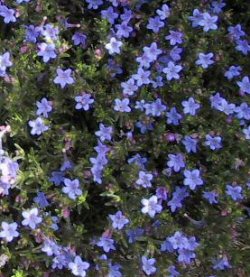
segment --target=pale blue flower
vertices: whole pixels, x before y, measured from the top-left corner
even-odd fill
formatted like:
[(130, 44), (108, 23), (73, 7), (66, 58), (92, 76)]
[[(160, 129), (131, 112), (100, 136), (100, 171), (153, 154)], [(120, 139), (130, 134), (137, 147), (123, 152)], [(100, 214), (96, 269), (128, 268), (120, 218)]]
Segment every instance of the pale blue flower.
[(31, 208), (33, 209), (26, 210), (22, 212), (22, 215), (24, 219), (22, 222), (22, 225), (27, 226), (29, 226), (32, 230), (36, 229), (36, 226), (42, 222), (42, 218), (39, 216), (38, 215), (39, 212), (37, 208)]
[(169, 62), (168, 63), (167, 67), (162, 70), (162, 71), (166, 74), (167, 80), (178, 79), (180, 78), (180, 75), (178, 74), (183, 68), (182, 66), (178, 65), (177, 65), (171, 61)]
[(4, 221), (1, 223), (2, 231), (0, 233), (0, 238), (4, 239), (8, 242), (11, 242), (14, 238), (19, 236), (19, 231), (18, 233), (17, 228), (18, 226), (16, 222), (12, 223), (8, 223)]
[(153, 175), (151, 173), (147, 173), (143, 171), (139, 171), (139, 179), (137, 179), (136, 184), (145, 188), (147, 188), (152, 187), (152, 183), (151, 182), (153, 179)]
[(122, 42), (118, 40), (114, 37), (111, 37), (110, 41), (108, 41), (110, 42), (106, 44), (105, 47), (108, 51), (110, 55), (115, 54), (120, 54), (121, 50), (120, 49), (123, 44)]
[(196, 115), (196, 109), (197, 111), (200, 107), (200, 104), (197, 103), (193, 97), (191, 97), (186, 101), (182, 101), (182, 105), (184, 108), (184, 114), (189, 114), (193, 116)]
[(49, 129), (49, 127), (45, 125), (43, 119), (40, 117), (38, 117), (38, 118), (32, 121), (31, 119), (28, 123), (31, 128), (32, 128), (31, 130), (31, 134), (34, 135), (41, 135), (41, 134)]
[(202, 18), (199, 22), (199, 25), (202, 26), (204, 31), (207, 32), (210, 30), (215, 30), (219, 27), (216, 25), (217, 19), (218, 21), (218, 16), (212, 16), (208, 13), (206, 11), (204, 14), (203, 12)]
[(97, 131), (96, 130), (95, 135), (99, 137), (102, 142), (104, 142), (106, 140), (110, 141), (112, 137), (113, 129), (111, 126), (105, 127), (104, 124), (100, 123), (99, 126), (99, 131)]
[(105, 253), (106, 252), (107, 253), (111, 251), (109, 250), (116, 250), (115, 246), (114, 245), (114, 240), (110, 238), (106, 237), (101, 237), (97, 243), (97, 246), (102, 247)]
[(37, 55), (42, 57), (43, 61), (46, 63), (51, 59), (57, 58), (55, 57), (57, 56), (55, 51), (56, 49), (55, 45), (52, 43), (41, 43), (39, 44), (38, 45), (39, 51)]
[(196, 65), (201, 65), (201, 67), (205, 69), (209, 67), (209, 65), (213, 64), (215, 62), (211, 59), (215, 56), (214, 55), (213, 53), (203, 54), (205, 53), (200, 53), (198, 56), (198, 60), (196, 61)]
[(74, 261), (69, 263), (68, 266), (71, 271), (73, 275), (83, 277), (87, 276), (86, 275), (86, 271), (89, 267), (91, 265), (87, 262), (83, 261), (82, 260), (80, 256), (76, 256), (74, 259)]
[(190, 189), (193, 190), (198, 186), (199, 186), (203, 185), (204, 182), (200, 176), (200, 171), (197, 169), (193, 169), (195, 170), (185, 170), (184, 173), (185, 178), (184, 180), (184, 184), (185, 186), (189, 186)]
[(58, 84), (63, 88), (68, 84), (73, 84), (75, 82), (73, 78), (71, 77), (72, 71), (73, 70), (69, 69), (63, 70), (59, 68), (57, 70), (57, 75), (55, 79), (54, 78), (54, 83), (57, 84)]
[(176, 172), (178, 172), (182, 169), (180, 168), (184, 168), (185, 166), (184, 158), (182, 154), (180, 153), (176, 154), (177, 155), (173, 154), (170, 154), (168, 155), (169, 161), (168, 160), (167, 165), (171, 168)]
[(120, 112), (127, 112), (127, 113), (131, 112), (131, 109), (129, 105), (130, 101), (128, 98), (125, 98), (121, 100), (119, 99), (115, 99), (115, 103), (114, 110)]
[(231, 197), (234, 201), (238, 201), (243, 199), (242, 191), (242, 187), (238, 185), (236, 186), (227, 185), (226, 188), (226, 194)]
[(157, 196), (154, 195), (149, 198), (150, 199), (145, 199), (145, 198), (141, 200), (141, 204), (142, 203), (144, 207), (141, 210), (142, 213), (147, 214), (152, 218), (157, 214), (155, 213), (160, 213), (162, 211), (162, 207), (158, 202)]
[(120, 230), (124, 228), (124, 226), (128, 224), (129, 222), (128, 218), (127, 218), (123, 215), (121, 211), (117, 211), (116, 214), (112, 215), (109, 215), (109, 217), (112, 221), (112, 226), (115, 230), (116, 229)]
[(86, 111), (88, 111), (90, 109), (90, 105), (94, 103), (94, 99), (92, 98), (91, 94), (83, 93), (82, 94), (75, 97), (75, 100), (77, 103), (75, 107), (78, 110), (82, 109)]
[(71, 199), (75, 200), (77, 197), (78, 196), (82, 195), (82, 189), (80, 187), (80, 183), (78, 179), (71, 180), (67, 178), (64, 178), (64, 186), (62, 190), (65, 193), (69, 195), (67, 196)]
[(248, 76), (244, 76), (246, 77), (243, 77), (242, 81), (238, 81), (237, 84), (242, 92), (249, 94), (250, 94), (250, 81)]
[(38, 116), (41, 115), (46, 118), (48, 118), (48, 112), (49, 114), (52, 110), (52, 102), (47, 100), (45, 97), (43, 98), (42, 98), (40, 102), (38, 100), (36, 103), (37, 108), (38, 108), (36, 113)]
[(148, 276), (154, 274), (156, 271), (156, 267), (154, 266), (156, 261), (157, 260), (153, 258), (149, 258), (149, 260), (147, 257), (143, 256), (141, 260), (142, 260), (142, 268), (143, 270)]

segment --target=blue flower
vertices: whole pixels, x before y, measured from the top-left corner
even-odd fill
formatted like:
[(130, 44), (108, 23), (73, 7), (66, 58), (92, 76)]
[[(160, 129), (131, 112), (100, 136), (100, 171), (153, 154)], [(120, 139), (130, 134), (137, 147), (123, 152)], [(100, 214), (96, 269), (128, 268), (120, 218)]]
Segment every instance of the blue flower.
[(184, 108), (184, 114), (196, 115), (196, 110), (200, 108), (200, 104), (197, 103), (193, 97), (191, 97), (186, 101), (182, 101), (182, 105)]
[(233, 114), (235, 111), (235, 104), (231, 104), (229, 103), (224, 99), (223, 98), (219, 104), (216, 108), (220, 111), (224, 112), (227, 115)]
[(217, 19), (218, 21), (218, 16), (211, 16), (209, 13), (205, 12), (204, 14), (203, 12), (202, 18), (199, 23), (200, 26), (202, 26), (204, 31), (207, 32), (210, 30), (215, 30), (219, 27), (216, 25)]
[(146, 162), (147, 164), (147, 158), (141, 157), (141, 155), (139, 154), (137, 154), (128, 159), (128, 164), (132, 164), (133, 163), (137, 165), (142, 169), (146, 168), (145, 167)]
[(184, 173), (185, 178), (184, 180), (184, 184), (185, 186), (189, 186), (190, 189), (193, 190), (198, 186), (200, 186), (204, 183), (200, 176), (200, 171), (198, 169), (195, 169), (191, 170), (185, 170)]
[(142, 260), (142, 268), (143, 270), (148, 276), (154, 274), (156, 271), (156, 267), (154, 265), (156, 261), (156, 259), (152, 258), (148, 259), (147, 257), (143, 256), (141, 260)]
[(145, 188), (148, 188), (152, 186), (151, 182), (153, 178), (153, 175), (149, 173), (143, 172), (145, 171), (140, 171), (139, 174), (139, 179), (137, 179), (136, 184)]
[(134, 94), (137, 90), (138, 88), (136, 84), (135, 85), (135, 80), (131, 78), (128, 81), (124, 82), (121, 83), (121, 86), (123, 90), (123, 95), (127, 96), (128, 95), (134, 95)]
[(163, 4), (161, 8), (162, 9), (157, 9), (156, 12), (162, 21), (163, 20), (164, 20), (170, 16), (170, 9), (168, 5), (167, 4)]
[(241, 25), (239, 24), (235, 25), (237, 26), (230, 26), (228, 29), (229, 34), (232, 39), (236, 41), (238, 41), (242, 38), (240, 37), (244, 37), (246, 34), (242, 29)]
[(10, 10), (7, 6), (3, 5), (0, 4), (0, 16), (4, 17), (4, 23), (8, 24), (8, 23), (12, 22), (16, 22), (15, 11), (16, 10), (11, 9)]
[(102, 18), (106, 19), (108, 20), (110, 24), (114, 24), (115, 20), (119, 17), (118, 13), (115, 12), (113, 7), (109, 7), (108, 9), (104, 10), (101, 11), (101, 14)]
[(8, 52), (6, 52), (2, 55), (0, 55), (0, 76), (3, 76), (1, 77), (5, 76), (7, 68), (7, 67), (11, 67), (12, 66), (12, 62), (10, 60), (10, 53)]
[(97, 246), (104, 248), (102, 249), (107, 253), (111, 251), (109, 250), (116, 250), (115, 246), (114, 245), (114, 240), (110, 238), (106, 237), (101, 237), (97, 243)]
[(175, 212), (177, 208), (181, 208), (182, 206), (182, 202), (188, 195), (189, 197), (189, 193), (188, 193), (186, 188), (184, 187), (179, 187), (177, 186), (175, 191), (174, 192), (171, 200), (169, 201), (168, 202), (168, 206), (170, 207), (171, 211), (171, 212)]
[(78, 196), (82, 195), (82, 191), (80, 187), (80, 184), (78, 179), (71, 180), (67, 178), (64, 178), (64, 186), (62, 190), (65, 193), (69, 195), (67, 196), (71, 199), (75, 200), (77, 197)]
[(146, 115), (150, 115), (159, 117), (167, 108), (166, 105), (162, 104), (161, 99), (157, 99), (157, 100), (151, 103), (148, 103), (144, 104), (145, 111)]
[(72, 71), (71, 69), (61, 70), (63, 69), (58, 68), (57, 71), (57, 75), (55, 79), (54, 78), (54, 83), (56, 84), (60, 84), (61, 88), (63, 88), (68, 84), (73, 84), (75, 82), (73, 78), (71, 77)]
[(218, 202), (217, 197), (218, 199), (218, 193), (214, 191), (206, 191), (204, 192), (203, 193), (203, 198), (204, 198), (211, 204), (217, 204)]
[(26, 210), (22, 212), (22, 215), (24, 219), (22, 222), (22, 225), (27, 226), (29, 226), (33, 231), (36, 227), (36, 226), (42, 222), (42, 218), (39, 216), (38, 215), (39, 212), (37, 208), (31, 208), (33, 209)]
[(43, 245), (41, 249), (42, 251), (46, 253), (47, 257), (48, 256), (58, 255), (61, 251), (61, 249), (59, 245), (57, 245), (55, 241), (50, 239), (46, 238), (43, 243)]
[(128, 22), (133, 18), (133, 14), (132, 10), (124, 8), (124, 12), (120, 14), (121, 21), (122, 20)]
[(155, 61), (160, 54), (162, 54), (162, 50), (158, 48), (156, 42), (154, 42), (148, 47), (143, 47), (143, 50), (146, 55), (148, 55), (149, 58), (151, 62)]
[(82, 94), (75, 97), (75, 100), (77, 103), (75, 107), (75, 108), (79, 110), (82, 109), (86, 111), (88, 111), (90, 107), (91, 104), (94, 103), (94, 99), (92, 98), (91, 94), (83, 93)]
[(242, 70), (241, 66), (230, 66), (228, 70), (227, 70), (224, 75), (228, 80), (232, 80), (231, 79), (240, 75)]
[(188, 240), (186, 236), (181, 232), (180, 231), (176, 231), (174, 235), (168, 238), (168, 240), (171, 244), (173, 249), (175, 250), (182, 249), (187, 249), (188, 247)]
[(112, 265), (110, 262), (109, 267), (109, 271), (107, 277), (122, 277), (122, 273), (120, 272), (121, 266), (122, 265), (116, 264)]
[(249, 94), (250, 94), (250, 81), (248, 76), (244, 76), (246, 77), (243, 77), (242, 81), (238, 81), (237, 84), (242, 92)]
[(99, 131), (97, 131), (96, 130), (95, 135), (99, 137), (102, 142), (106, 140), (110, 141), (112, 137), (113, 129), (114, 128), (107, 126), (109, 127), (105, 127), (101, 122), (99, 125)]
[(211, 4), (211, 8), (212, 12), (218, 14), (222, 12), (222, 9), (227, 5), (221, 0), (219, 1), (213, 1)]
[(243, 199), (242, 191), (242, 187), (238, 185), (239, 186), (235, 186), (227, 185), (226, 188), (226, 194), (231, 197), (234, 201), (238, 201)]
[(185, 166), (184, 158), (182, 154), (180, 153), (176, 154), (177, 155), (173, 154), (170, 154), (168, 155), (169, 161), (168, 160), (167, 165), (171, 168), (176, 172), (178, 172), (182, 169), (180, 168), (184, 168)]
[(47, 200), (46, 195), (42, 192), (38, 192), (36, 197), (34, 198), (34, 202), (36, 202), (41, 208), (45, 208), (45, 207), (49, 206), (49, 202)]
[[(191, 262), (196, 256), (195, 252), (194, 252), (199, 245), (198, 241), (197, 243), (195, 237), (189, 237), (185, 236), (182, 232), (176, 231), (174, 235), (166, 239), (165, 244), (170, 251), (171, 252), (173, 252), (173, 250), (177, 250), (178, 256), (178, 260), (179, 262), (183, 262), (185, 264), (190, 264)], [(169, 244), (171, 245), (167, 245), (167, 243)]]
[(205, 53), (201, 53), (197, 56), (199, 57), (197, 61), (196, 60), (196, 65), (200, 65), (205, 69), (209, 67), (209, 65), (213, 64), (215, 62), (211, 59), (215, 56), (214, 55), (213, 53), (203, 54)]
[(41, 115), (46, 118), (48, 118), (48, 112), (49, 114), (52, 110), (52, 102), (47, 100), (46, 98), (42, 98), (40, 102), (38, 100), (36, 103), (37, 108), (38, 108), (36, 113), (38, 116)]
[(250, 140), (250, 126), (246, 127), (248, 128), (243, 129), (243, 133), (244, 133), (246, 139), (249, 140)]
[(125, 21), (120, 24), (116, 24), (115, 27), (117, 29), (116, 36), (119, 38), (123, 38), (121, 37), (127, 38), (131, 35), (130, 34), (133, 30), (133, 28), (127, 25), (129, 24)]
[(187, 249), (179, 249), (178, 252), (178, 260), (180, 263), (189, 264), (190, 264), (192, 260), (196, 257), (196, 254), (194, 252)]
[(87, 36), (84, 34), (80, 32), (76, 32), (72, 37), (72, 39), (74, 43), (74, 45), (82, 45), (80, 46), (84, 47), (86, 46), (86, 42)]
[(44, 36), (45, 40), (49, 42), (58, 40), (59, 31), (58, 27), (55, 27), (51, 24), (46, 24), (46, 26), (45, 24), (41, 30), (41, 34)]
[(156, 190), (156, 194), (157, 198), (163, 200), (167, 200), (168, 196), (168, 191), (166, 187), (158, 187)]
[(147, 25), (147, 29), (151, 30), (155, 33), (158, 33), (160, 29), (164, 26), (164, 22), (162, 21), (161, 20), (159, 16), (154, 16), (156, 17), (150, 17)]
[(220, 109), (220, 107), (224, 98), (223, 98), (219, 95), (221, 94), (217, 92), (215, 95), (213, 95), (210, 97), (211, 107), (216, 109)]
[(214, 137), (208, 134), (207, 136), (206, 134), (206, 138), (205, 145), (210, 147), (211, 150), (214, 150), (222, 148), (222, 143), (221, 145), (222, 138), (220, 136), (216, 136)]
[(124, 226), (128, 224), (129, 222), (129, 220), (123, 215), (121, 211), (117, 211), (116, 214), (112, 215), (109, 215), (109, 217), (112, 221), (112, 226), (115, 230), (116, 229), (120, 230), (124, 228)]
[(115, 103), (114, 110), (116, 111), (123, 112), (127, 112), (127, 113), (131, 112), (131, 109), (129, 105), (130, 101), (128, 98), (125, 98), (121, 100), (119, 99), (115, 99)]
[(127, 234), (129, 243), (133, 243), (137, 240), (142, 236), (143, 236), (144, 232), (144, 229), (140, 228), (134, 228), (136, 229), (131, 229), (127, 231)]
[(230, 268), (231, 268), (231, 266), (226, 256), (222, 257), (224, 258), (219, 259), (214, 262), (213, 269), (218, 270), (224, 270)]
[(197, 151), (197, 146), (198, 140), (189, 136), (186, 135), (183, 140), (182, 143), (183, 143), (185, 147), (187, 152), (189, 153), (193, 153), (191, 152), (196, 153)]
[(180, 55), (183, 51), (183, 49), (176, 46), (173, 48), (172, 48), (169, 54), (172, 60), (175, 61), (179, 61), (181, 59), (181, 55)]
[(57, 58), (55, 57), (57, 56), (55, 51), (56, 49), (55, 45), (52, 43), (41, 43), (39, 44), (38, 45), (39, 51), (37, 55), (42, 57), (44, 62), (46, 63), (51, 59)]
[(26, 31), (25, 36), (25, 41), (35, 43), (37, 42), (37, 38), (41, 35), (41, 26), (37, 27), (33, 25), (27, 25), (29, 26), (25, 26)]
[(52, 176), (48, 179), (52, 182), (57, 186), (61, 184), (62, 182), (63, 184), (64, 177), (64, 173), (60, 171), (53, 171), (52, 174)]
[(171, 60), (170, 63), (169, 61), (167, 67), (163, 69), (163, 72), (166, 74), (167, 80), (178, 79), (180, 78), (180, 75), (178, 74), (183, 68), (183, 67), (179, 65), (175, 65)]
[(176, 31), (170, 31), (170, 35), (166, 36), (165, 39), (170, 41), (170, 45), (174, 46), (174, 45), (183, 43), (183, 38), (184, 34), (182, 32)]
[(49, 127), (45, 125), (43, 119), (40, 117), (38, 117), (38, 118), (32, 121), (31, 119), (28, 123), (31, 128), (32, 128), (31, 130), (31, 134), (34, 135), (41, 135), (41, 134), (49, 129)]
[(19, 231), (18, 233), (17, 228), (18, 226), (16, 222), (12, 223), (8, 223), (4, 221), (1, 223), (2, 231), (0, 233), (0, 238), (4, 239), (8, 242), (11, 242), (14, 238), (19, 236)]
[(249, 105), (245, 102), (241, 103), (241, 105), (235, 108), (235, 112), (237, 113), (236, 117), (239, 119), (242, 119), (243, 118), (247, 120), (250, 120), (250, 106), (247, 106)]
[(110, 55), (115, 54), (120, 54), (121, 49), (120, 51), (120, 49), (123, 44), (122, 42), (118, 40), (114, 37), (111, 37), (110, 41), (108, 41), (110, 42), (106, 44), (105, 47), (108, 51)]
[(93, 9), (95, 10), (99, 8), (99, 6), (103, 4), (103, 1), (101, 0), (86, 0), (86, 1), (88, 4), (88, 9)]
[(160, 213), (162, 211), (162, 207), (160, 203), (159, 205), (158, 202), (157, 196), (154, 195), (149, 198), (150, 199), (145, 199), (145, 198), (141, 200), (141, 202), (143, 205), (144, 206), (141, 210), (142, 213), (147, 214), (152, 218), (157, 214), (155, 213)]
[(86, 275), (86, 271), (89, 267), (91, 265), (87, 262), (83, 261), (82, 260), (80, 256), (76, 256), (74, 259), (74, 261), (69, 263), (68, 266), (71, 271), (73, 275), (78, 276), (85, 277)]
[(175, 107), (173, 107), (173, 109), (172, 107), (168, 113), (167, 111), (167, 122), (168, 124), (172, 124), (176, 126), (179, 125), (179, 121), (182, 119), (182, 115), (178, 113)]
[(151, 72), (149, 71), (145, 71), (141, 68), (139, 68), (137, 72), (137, 73), (132, 75), (133, 79), (137, 81), (137, 86), (139, 87), (143, 85), (144, 84), (150, 84), (151, 80), (150, 81), (149, 77), (151, 74)]
[(250, 51), (250, 45), (247, 40), (238, 40), (237, 43), (236, 50), (240, 51), (241, 52), (245, 55), (247, 55)]
[(70, 170), (74, 168), (74, 166), (73, 162), (69, 160), (69, 159), (65, 157), (65, 158), (60, 168), (60, 171), (65, 171)]
[(189, 20), (193, 21), (192, 22), (192, 27), (196, 27), (200, 26), (201, 19), (202, 21), (203, 19), (203, 13), (198, 10), (199, 9), (194, 9), (193, 11), (193, 15), (191, 16), (189, 16)]
[(167, 269), (170, 275), (169, 277), (177, 277), (181, 274), (176, 270), (176, 267), (174, 266), (169, 266), (168, 269)]

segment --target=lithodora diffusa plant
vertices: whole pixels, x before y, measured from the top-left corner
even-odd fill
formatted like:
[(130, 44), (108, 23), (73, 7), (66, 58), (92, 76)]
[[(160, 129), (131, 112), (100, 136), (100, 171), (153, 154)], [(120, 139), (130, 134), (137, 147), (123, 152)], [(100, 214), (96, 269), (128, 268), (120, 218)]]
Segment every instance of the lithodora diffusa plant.
[(250, 43), (249, 33), (250, 5), (244, 0), (193, 1), (181, 0), (168, 1), (90, 0), (55, 1), (49, 0), (1, 0), (0, 5), (0, 162), (0, 275), (4, 277), (102, 276), (115, 277), (145, 276), (190, 277), (250, 276), (250, 236), (250, 192), (249, 164), (250, 116), (250, 78), (249, 65)]

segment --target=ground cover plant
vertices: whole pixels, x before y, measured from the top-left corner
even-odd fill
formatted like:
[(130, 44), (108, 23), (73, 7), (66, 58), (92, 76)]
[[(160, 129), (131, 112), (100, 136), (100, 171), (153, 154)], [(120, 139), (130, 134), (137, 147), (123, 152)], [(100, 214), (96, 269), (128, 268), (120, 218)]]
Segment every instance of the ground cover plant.
[(0, 241), (0, 277), (24, 277), (97, 276), (113, 277), (128, 276), (191, 277), (250, 276), (250, 181), (249, 172), (250, 108), (249, 104), (250, 86), (250, 4), (245, 0), (220, 0), (216, 1), (196, 0), (137, 0), (15, 0), (0, 0)]

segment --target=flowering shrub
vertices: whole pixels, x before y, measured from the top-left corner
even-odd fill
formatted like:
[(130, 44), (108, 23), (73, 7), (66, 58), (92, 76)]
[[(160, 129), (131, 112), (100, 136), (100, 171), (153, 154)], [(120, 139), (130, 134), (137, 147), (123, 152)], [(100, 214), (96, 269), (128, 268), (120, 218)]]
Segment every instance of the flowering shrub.
[(131, 276), (207, 276), (250, 276), (250, 203), (249, 153), (250, 127), (250, 74), (249, 65), (250, 43), (250, 6), (248, 1), (151, 0), (57, 0), (0, 0), (0, 81), (1, 87), (0, 108), (0, 221), (0, 275), (21, 277), (30, 276), (106, 276), (110, 277)]

